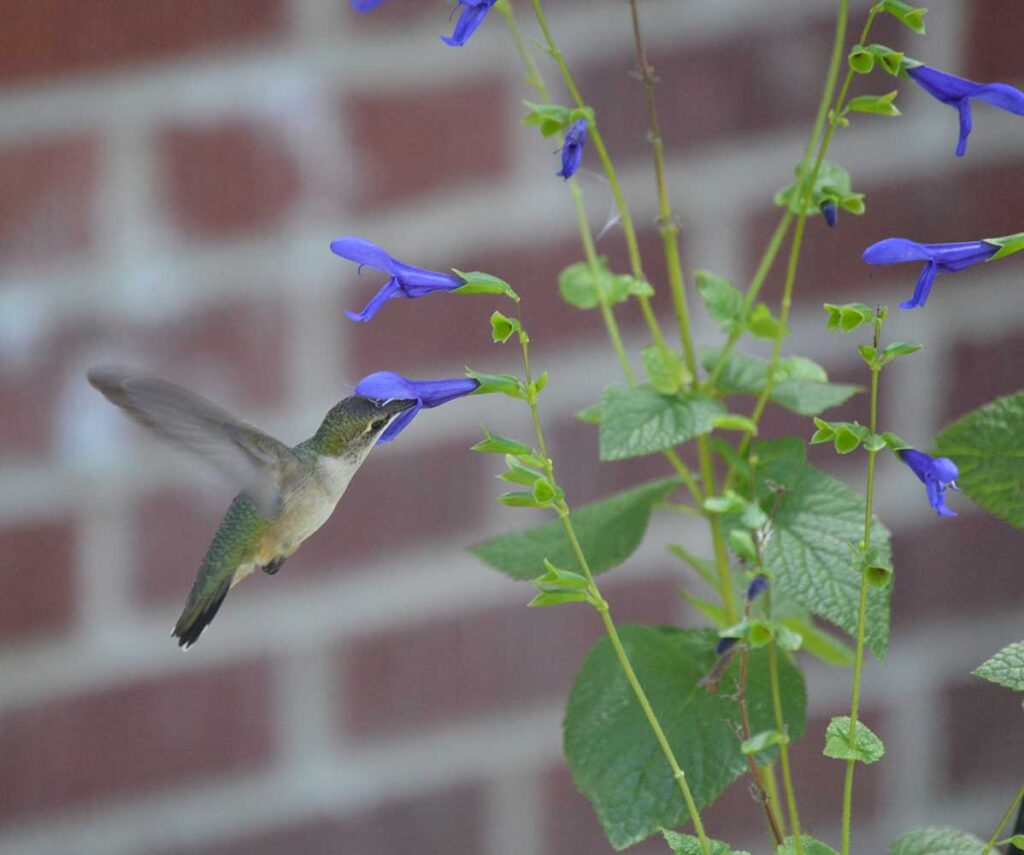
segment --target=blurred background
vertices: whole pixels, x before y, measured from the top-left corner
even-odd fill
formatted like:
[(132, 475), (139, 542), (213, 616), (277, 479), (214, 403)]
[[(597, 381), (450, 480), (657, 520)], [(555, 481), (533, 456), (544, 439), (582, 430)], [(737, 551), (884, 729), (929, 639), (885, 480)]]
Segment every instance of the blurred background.
[[(367, 372), (388, 368), (419, 379), (516, 368), (515, 353), (490, 344), (488, 297), (393, 302), (368, 326), (348, 322), (341, 310), (361, 308), (380, 282), (329, 253), (332, 237), (361, 234), (413, 265), (494, 272), (521, 292), (539, 367), (553, 370), (542, 404), (560, 477), (573, 504), (595, 499), (643, 477), (664, 474), (662, 458), (598, 465), (596, 431), (572, 418), (618, 374), (597, 317), (559, 304), (556, 274), (582, 256), (554, 142), (521, 125), (522, 73), (497, 13), (459, 50), (437, 39), (451, 30), (445, 3), (390, 0), (359, 17), (345, 0), (6, 0), (0, 47), (0, 853), (368, 853), (570, 855), (611, 851), (560, 759), (560, 713), (581, 660), (601, 629), (588, 609), (525, 610), (531, 591), (478, 564), (465, 546), (537, 519), (496, 505), (498, 461), (468, 452), (482, 421), (505, 434), (528, 436), (524, 410), (510, 401), (467, 399), (421, 415), (399, 441), (374, 452), (329, 523), (273, 578), (259, 574), (236, 590), (202, 641), (184, 657), (168, 635), (231, 492), (200, 466), (155, 442), (88, 387), (83, 372), (96, 362), (123, 362), (191, 387), (294, 444)], [(877, 507), (895, 534), (894, 639), (885, 669), (868, 669), (864, 711), (889, 748), (884, 762), (858, 772), (856, 852), (881, 853), (900, 830), (929, 823), (989, 834), (1019, 784), (1024, 755), (1020, 699), (968, 672), (1022, 632), (1022, 536), (954, 495), (958, 519), (936, 521), (914, 476), (889, 457), (881, 461)], [(642, 0), (641, 13), (655, 67), (673, 200), (684, 232), (684, 262), (746, 283), (776, 216), (770, 201), (801, 154), (825, 69), (835, 4), (821, 0)], [(895, 303), (912, 291), (917, 267), (869, 269), (858, 257), (868, 243), (893, 234), (933, 242), (993, 237), (1022, 229), (1024, 122), (979, 104), (967, 158), (956, 160), (957, 113), (901, 82), (901, 120), (858, 117), (832, 150), (867, 197), (868, 214), (829, 230), (815, 217), (800, 270), (791, 342), (843, 380), (865, 379), (852, 340), (825, 333), (822, 301)], [(881, 423), (926, 450), (942, 425), (994, 396), (1018, 390), (1024, 361), (1024, 267), (1015, 260), (939, 279), (927, 309), (893, 316), (889, 336), (926, 342), (926, 351), (885, 371)], [(617, 0), (550, 0), (550, 22), (586, 97), (595, 104), (637, 219), (660, 312), (669, 317), (627, 5)], [(880, 19), (875, 37), (937, 67), (976, 79), (1024, 84), (1024, 6), (1017, 0), (934, 0), (923, 39)], [(606, 583), (618, 621), (693, 622), (676, 590), (695, 581), (663, 548), (670, 540), (708, 551), (702, 525), (656, 514), (647, 545)], [(850, 675), (808, 664), (812, 723), (795, 756), (805, 826), (835, 841), (842, 769), (819, 755), (825, 721), (847, 707)], [(705, 818), (713, 835), (765, 852), (760, 814), (741, 781)], [(595, 230), (609, 219), (611, 196), (589, 148), (580, 173)], [(861, 487), (862, 463), (814, 450), (816, 461)], [(765, 432), (812, 432), (810, 421), (773, 413)], [(638, 313), (619, 312), (631, 348), (647, 344)], [(624, 271), (621, 234), (612, 227), (598, 246)], [(716, 341), (702, 308), (695, 308), (701, 343)], [(835, 416), (866, 419), (863, 396)], [(535, 39), (528, 3), (518, 2), (521, 25)], [(778, 299), (782, 271), (775, 270), (765, 292)], [(892, 79), (871, 77), (868, 91), (886, 91)], [(854, 1), (856, 33), (869, 4)]]

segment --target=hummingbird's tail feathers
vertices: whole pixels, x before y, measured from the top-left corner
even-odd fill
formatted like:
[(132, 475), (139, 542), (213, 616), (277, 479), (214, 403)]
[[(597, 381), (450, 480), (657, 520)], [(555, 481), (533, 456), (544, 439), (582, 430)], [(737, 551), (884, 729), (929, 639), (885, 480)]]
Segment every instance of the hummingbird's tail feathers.
[(267, 575), (275, 575), (281, 568), (287, 559), (284, 556), (273, 560), (261, 566), (261, 568)]
[(199, 590), (198, 584), (193, 588), (188, 601), (172, 632), (172, 637), (177, 638), (180, 647), (187, 650), (194, 644), (216, 615), (231, 586), (231, 579), (230, 575), (220, 586), (210, 591), (208, 585)]

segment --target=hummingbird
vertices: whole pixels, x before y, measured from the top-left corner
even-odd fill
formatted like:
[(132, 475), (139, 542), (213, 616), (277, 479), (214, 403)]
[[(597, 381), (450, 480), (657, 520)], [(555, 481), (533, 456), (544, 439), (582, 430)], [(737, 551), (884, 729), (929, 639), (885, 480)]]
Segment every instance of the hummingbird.
[(214, 618), (229, 590), (258, 568), (273, 576), (289, 557), (329, 519), (352, 478), (387, 427), (397, 417), (418, 403), (413, 399), (377, 400), (353, 394), (331, 407), (314, 435), (292, 448), (208, 400), (174, 383), (118, 368), (104, 367), (91, 369), (87, 375), (89, 383), (126, 414), (164, 440), (201, 457), (228, 476), (239, 490), (218, 528), (202, 562), (184, 608), (171, 634), (184, 650), (193, 645)]

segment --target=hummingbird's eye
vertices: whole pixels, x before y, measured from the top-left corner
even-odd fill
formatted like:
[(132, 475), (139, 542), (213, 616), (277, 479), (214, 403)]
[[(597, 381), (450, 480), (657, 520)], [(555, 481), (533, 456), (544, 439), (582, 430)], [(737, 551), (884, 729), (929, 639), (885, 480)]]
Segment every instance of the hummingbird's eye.
[(371, 432), (376, 432), (384, 428), (387, 423), (387, 419), (382, 418), (375, 420), (371, 423), (370, 428)]

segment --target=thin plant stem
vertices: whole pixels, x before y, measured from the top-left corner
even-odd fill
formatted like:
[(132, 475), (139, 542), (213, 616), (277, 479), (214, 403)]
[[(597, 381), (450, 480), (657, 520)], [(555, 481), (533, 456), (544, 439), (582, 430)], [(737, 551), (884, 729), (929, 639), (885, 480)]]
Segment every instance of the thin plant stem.
[(778, 656), (776, 643), (773, 638), (769, 645), (769, 672), (776, 729), (785, 737), (780, 744), (780, 764), (782, 772), (783, 783), (792, 834), (796, 849), (796, 855), (804, 855), (802, 844), (801, 831), (795, 793), (793, 783), (785, 722), (783, 717), (778, 669)]
[[(607, 178), (616, 204), (625, 237), (632, 275), (639, 280), (646, 281), (635, 228), (616, 173), (596, 120), (590, 122), (589, 135)], [(533, 11), (546, 41), (547, 51), (557, 63), (564, 82), (576, 106), (582, 109), (587, 107), (549, 27), (540, 0), (531, 0)], [(639, 295), (638, 300), (653, 341), (660, 351), (665, 365), (671, 365), (670, 352), (652, 308), (648, 297)]]
[[(620, 330), (612, 307), (608, 300), (593, 238), (582, 197), (582, 191), (577, 180), (571, 177), (568, 182), (573, 197), (579, 233), (590, 272), (596, 284), (600, 307), (607, 334), (616, 352), (623, 374), (630, 385), (636, 385), (636, 377), (623, 344)], [(516, 49), (522, 60), (527, 71), (526, 80), (538, 93), (544, 103), (551, 103), (550, 94), (541, 72), (519, 29), (511, 4), (504, 0), (500, 0), (497, 7), (503, 16)], [(703, 503), (704, 493), (693, 474), (674, 449), (666, 449), (663, 453), (696, 502)]]
[(775, 815), (778, 819), (780, 828), (785, 838), (786, 833), (785, 820), (783, 813), (783, 807), (780, 797), (774, 763), (769, 763), (762, 766), (761, 768), (765, 789), (767, 793)]
[[(644, 47), (636, 0), (629, 1), (637, 60), (641, 70), (648, 125), (648, 138), (651, 144), (659, 209), (659, 228), (684, 357), (694, 385), (698, 385), (698, 370), (678, 242), (679, 229), (674, 220), (665, 176), (664, 145), (660, 130), (654, 94), (655, 77)], [(720, 595), (730, 621), (736, 620), (738, 612), (733, 592), (727, 551), (718, 515), (708, 515)], [(711, 448), (706, 435), (696, 438), (701, 476), (706, 496), (714, 496), (717, 492)]]
[[(856, 745), (856, 732), (864, 655), (864, 644), (869, 582), (867, 572), (862, 570), (859, 601), (855, 660), (851, 698), (849, 743), (851, 747)], [(842, 809), (842, 855), (849, 855), (852, 808), (853, 777), (856, 763), (855, 759), (847, 759), (846, 764)], [(870, 546), (873, 498), (877, 450), (868, 449), (868, 462), (864, 530), (862, 552), (866, 553)], [(878, 384), (881, 367), (876, 361), (871, 367), (870, 415), (870, 430), (872, 435), (876, 432), (877, 422)], [(873, 342), (876, 354), (879, 346), (881, 319), (876, 316)]]
[(1024, 799), (1024, 786), (1018, 791), (1013, 801), (1007, 809), (997, 827), (989, 839), (981, 855), (988, 855), (997, 842), (1003, 829), (1018, 806)]
[[(588, 589), (620, 664), (668, 763), (685, 802), (699, 839), (703, 855), (711, 855), (710, 841), (707, 837), (700, 814), (685, 774), (678, 762), (655, 712), (635, 672), (623, 646), (606, 600), (602, 597), (572, 524), (569, 507), (563, 498), (557, 501), (556, 510), (581, 571), (588, 582)], [(529, 337), (522, 328), (519, 333), (528, 403), (538, 445), (550, 483), (555, 483), (553, 462), (548, 455), (537, 403), (537, 395), (529, 360)]]

